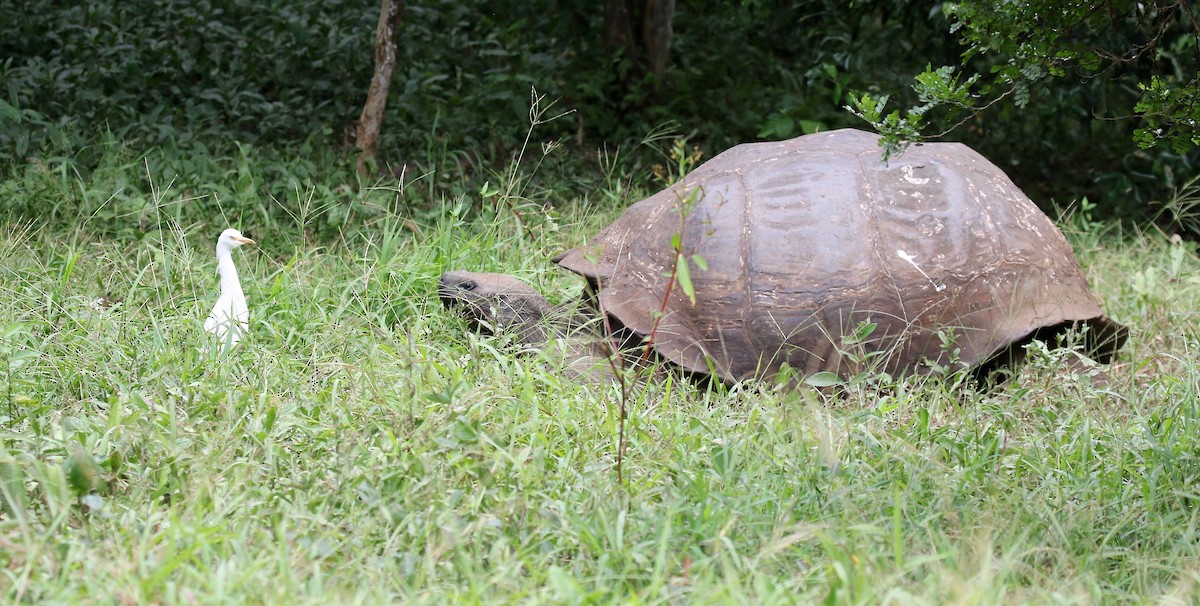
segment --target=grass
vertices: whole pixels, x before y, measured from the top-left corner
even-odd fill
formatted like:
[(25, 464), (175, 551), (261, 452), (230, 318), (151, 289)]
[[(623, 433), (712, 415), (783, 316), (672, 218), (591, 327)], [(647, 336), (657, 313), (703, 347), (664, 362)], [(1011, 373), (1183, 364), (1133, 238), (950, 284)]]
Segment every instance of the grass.
[[(436, 276), (452, 267), (517, 273), (564, 301), (582, 286), (545, 262), (552, 253), (581, 241), (618, 210), (616, 204), (585, 212), (566, 204), (553, 216), (527, 211), (518, 226), (507, 213), (471, 210), (468, 198), (431, 202), (421, 187), (372, 189), (351, 202), (376, 210), (336, 238), (314, 238), (306, 217), (245, 211), (238, 226), (262, 245), (235, 254), (252, 312), (251, 337), (225, 360), (203, 354), (201, 324), (217, 293), (213, 243), (224, 223), (202, 223), (177, 210), (189, 192), (173, 192), (160, 178), (152, 191), (122, 193), (129, 208), (173, 207), (173, 214), (116, 237), (87, 224), (34, 226), (10, 220), (0, 243), (0, 592), (12, 603), (633, 603), (1190, 603), (1200, 595), (1200, 397), (1199, 279), (1195, 247), (1146, 233), (1115, 237), (1093, 222), (1073, 219), (1067, 224), (1109, 313), (1132, 328), (1131, 344), (1099, 383), (1042, 353), (1002, 388), (983, 393), (949, 381), (916, 378), (854, 384), (839, 396), (764, 383), (713, 390), (669, 379), (636, 392), (622, 486), (617, 480), (617, 390), (580, 386), (499, 342), (467, 332), (435, 299)], [(296, 188), (277, 203), (330, 214), (344, 192), (332, 184)], [(59, 180), (37, 175), (44, 196), (103, 189), (79, 173), (59, 171)], [(121, 300), (107, 310), (91, 304), (101, 295)], [(608, 189), (590, 199), (626, 198)], [(144, 168), (129, 162), (129, 181)]]

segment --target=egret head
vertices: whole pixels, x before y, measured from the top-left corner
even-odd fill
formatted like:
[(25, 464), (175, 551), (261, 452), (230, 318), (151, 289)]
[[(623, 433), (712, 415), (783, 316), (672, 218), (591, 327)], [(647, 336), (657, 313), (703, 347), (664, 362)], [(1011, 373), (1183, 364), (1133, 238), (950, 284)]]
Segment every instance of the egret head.
[(253, 240), (243, 236), (239, 230), (231, 228), (223, 231), (219, 237), (217, 243), (218, 254), (222, 249), (231, 251), (236, 248), (244, 244), (256, 244)]

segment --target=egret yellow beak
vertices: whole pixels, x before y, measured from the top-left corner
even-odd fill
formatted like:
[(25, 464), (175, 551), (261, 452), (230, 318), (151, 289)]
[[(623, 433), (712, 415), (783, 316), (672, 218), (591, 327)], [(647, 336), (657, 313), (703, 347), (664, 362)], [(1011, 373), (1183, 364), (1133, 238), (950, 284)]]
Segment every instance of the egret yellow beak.
[(253, 245), (257, 243), (253, 240), (245, 237), (234, 237), (233, 239), (243, 244), (249, 244)]

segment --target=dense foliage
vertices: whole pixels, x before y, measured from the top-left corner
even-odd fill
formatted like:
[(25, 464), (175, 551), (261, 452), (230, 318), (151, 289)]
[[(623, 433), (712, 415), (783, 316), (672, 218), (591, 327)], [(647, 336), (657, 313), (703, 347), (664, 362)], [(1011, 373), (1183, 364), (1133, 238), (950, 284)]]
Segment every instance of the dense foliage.
[[(1026, 149), (1032, 145), (1034, 158), (1051, 152), (1068, 161), (1046, 162), (1041, 177), (1060, 180), (1064, 174), (1098, 178), (1108, 206), (1124, 216), (1136, 216), (1149, 195), (1162, 186), (1178, 187), (1194, 173), (1200, 136), (1200, 18), (1187, 0), (1136, 2), (1130, 0), (1044, 1), (1024, 2), (962, 2), (947, 5), (951, 29), (963, 44), (965, 71), (948, 65), (936, 69), (928, 66), (913, 85), (921, 103), (905, 111), (886, 112), (887, 96), (867, 95), (854, 101), (857, 112), (888, 136), (895, 148), (928, 132), (952, 131), (956, 124), (971, 123), (974, 129), (997, 123), (984, 114), (990, 109), (1005, 119), (996, 134)], [(1087, 185), (1068, 176), (1066, 183), (1077, 187)], [(1133, 154), (1131, 141), (1144, 150)], [(1034, 133), (1019, 125), (1031, 122)]]
[[(1124, 115), (1107, 113), (1097, 116), (1110, 119), (1126, 118), (1135, 113), (1145, 123), (1134, 131), (1140, 147), (1150, 148), (1165, 140), (1180, 153), (1200, 145), (1200, 48), (1197, 41), (1200, 25), (1190, 3), (1183, 0), (1159, 0), (1144, 3), (1125, 0), (1100, 1), (1040, 1), (1013, 3), (969, 2), (949, 5), (953, 26), (966, 47), (965, 58), (992, 56), (982, 63), (991, 68), (988, 79), (977, 73), (961, 83), (951, 67), (924, 71), (915, 84), (926, 104), (911, 110), (904, 121), (880, 125), (900, 131), (905, 126), (913, 136), (920, 130), (926, 112), (937, 107), (948, 109), (949, 118), (1011, 96), (1016, 106), (1025, 108), (1036, 95), (1045, 93), (1047, 79), (1072, 75), (1086, 82), (1097, 79), (1118, 81), (1139, 94), (1137, 101)], [(1123, 98), (1093, 109), (1119, 111)], [(982, 94), (970, 95), (970, 87), (979, 81)]]
[[(621, 394), (611, 385), (580, 385), (544, 356), (522, 354), (512, 342), (471, 333), (437, 301), (437, 275), (451, 267), (518, 273), (559, 302), (578, 297), (584, 285), (545, 260), (588, 237), (659, 180), (675, 179), (700, 159), (736, 142), (863, 124), (843, 107), (866, 92), (887, 94), (902, 107), (924, 101), (905, 87), (912, 72), (960, 62), (945, 6), (896, 1), (678, 1), (671, 63), (659, 88), (647, 87), (623, 57), (602, 50), (598, 1), (427, 0), (407, 6), (380, 175), (359, 181), (346, 137), (366, 90), (377, 5), (372, 0), (304, 0), (268, 8), (246, 0), (94, 0), (89, 3), (0, 0), (0, 358), (0, 591), (5, 603), (780, 603), (1188, 603), (1199, 592), (1200, 477), (1200, 263), (1194, 243), (1148, 231), (1123, 238), (1096, 214), (1103, 208), (1133, 217), (1193, 169), (1193, 158), (1164, 145), (1132, 154), (1135, 120), (1095, 120), (1092, 108), (1129, 106), (1138, 80), (1041, 78), (1024, 106), (1000, 103), (953, 132), (999, 162), (1039, 201), (1066, 203), (1090, 195), (1063, 225), (1110, 316), (1131, 328), (1129, 344), (1112, 366), (1096, 368), (1067, 350), (1031, 347), (1028, 364), (986, 391), (960, 377), (853, 376), (827, 392), (768, 382), (705, 386), (666, 372)], [(250, 307), (250, 334), (230, 356), (212, 356), (201, 325), (218, 293), (212, 240), (231, 224), (259, 241), (235, 256)], [(529, 141), (531, 87), (545, 95), (540, 121)], [(1183, 210), (1200, 198), (1195, 178), (1172, 203)], [(1000, 56), (975, 54), (970, 65), (986, 71)]]
[[(297, 140), (346, 120), (355, 104), (360, 103), (370, 64), (369, 48), (363, 46), (372, 31), (373, 15), (359, 2), (314, 2), (273, 5), (243, 1), (203, 0), (196, 2), (137, 0), (116, 2), (62, 3), (43, 1), (0, 3), (0, 9), (7, 15), (0, 38), (0, 57), (7, 57), (0, 75), (5, 86), (3, 102), (22, 111), (22, 118), (34, 125), (70, 126), (84, 133), (107, 127), (122, 138), (173, 144), (224, 137)], [(30, 149), (29, 135), (45, 132), (13, 125), (10, 108), (3, 132), (6, 153), (20, 156)]]
[[(1002, 23), (1011, 16), (973, 3), (929, 5), (896, 0), (677, 2), (670, 62), (664, 81), (651, 87), (623, 57), (605, 50), (599, 4), (580, 0), (552, 3), (495, 0), (408, 2), (399, 34), (399, 59), (380, 153), (387, 166), (416, 165), (424, 172), (477, 171), (485, 160), (506, 160), (517, 153), (529, 127), (530, 90), (558, 102), (547, 116), (569, 113), (538, 128), (537, 139), (565, 141), (583, 158), (599, 148), (622, 148), (665, 131), (682, 135), (711, 155), (735, 143), (864, 124), (844, 108), (867, 93), (888, 94), (902, 106), (927, 102), (930, 90), (906, 91), (909, 77), (927, 66), (957, 65), (965, 47), (969, 68), (1014, 82), (1017, 104), (1000, 104), (947, 136), (971, 143), (1002, 166), (1040, 203), (1065, 205), (1086, 195), (1105, 213), (1140, 219), (1154, 211), (1146, 202), (1164, 198), (1194, 171), (1195, 152), (1166, 146), (1139, 151), (1132, 139), (1155, 132), (1129, 116), (1159, 99), (1158, 120), (1184, 125), (1168, 108), (1187, 107), (1176, 86), (1195, 74), (1194, 42), (1168, 27), (1155, 55), (1120, 73), (1093, 69), (1087, 78), (1052, 78), (1054, 67), (1037, 69), (1032, 56), (1060, 39), (1025, 41), (1029, 29), (999, 30), (984, 38), (986, 23)], [(316, 148), (348, 146), (370, 77), (376, 2), (344, 0), (266, 5), (245, 0), (103, 0), (82, 4), (0, 1), (0, 58), (0, 162), (10, 169), (47, 152), (73, 158), (73, 169), (89, 173), (101, 159), (92, 145), (103, 130), (131, 149), (202, 147), (233, 158), (237, 142), (304, 155)], [(1145, 23), (1132, 18), (1070, 28), (1119, 44), (1145, 35)], [(940, 70), (926, 84), (953, 92), (955, 72)], [(1059, 22), (1035, 21), (1034, 33), (1056, 31)], [(1147, 68), (1168, 62), (1175, 71)]]

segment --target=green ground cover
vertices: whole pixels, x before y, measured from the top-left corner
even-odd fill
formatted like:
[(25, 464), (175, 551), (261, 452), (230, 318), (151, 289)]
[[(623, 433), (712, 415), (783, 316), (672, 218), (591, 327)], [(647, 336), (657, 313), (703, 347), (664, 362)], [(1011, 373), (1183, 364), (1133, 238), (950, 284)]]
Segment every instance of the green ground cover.
[[(1131, 340), (1115, 365), (1101, 371), (1063, 365), (1060, 353), (1039, 354), (1009, 381), (987, 391), (952, 378), (863, 379), (833, 394), (766, 383), (712, 389), (670, 379), (633, 391), (620, 482), (616, 471), (618, 390), (578, 385), (506, 344), (470, 333), (436, 301), (436, 276), (452, 267), (515, 273), (564, 301), (582, 288), (545, 259), (583, 240), (635, 194), (602, 169), (588, 195), (543, 212), (517, 173), (495, 172), (481, 204), (477, 184), (434, 188), (434, 176), (360, 191), (319, 179), (320, 167), (269, 165), (250, 153), (208, 180), (177, 176), (148, 160), (131, 157), (84, 176), (50, 162), (7, 177), (0, 192), (59, 202), (51, 223), (8, 218), (0, 238), (0, 584), (6, 603), (458, 603), (605, 603), (1189, 603), (1197, 599), (1200, 576), (1200, 272), (1195, 246), (1152, 233), (1123, 233), (1076, 213), (1062, 222), (1110, 315), (1131, 327)], [(231, 223), (261, 243), (235, 254), (251, 309), (251, 336), (228, 358), (204, 354), (202, 323), (217, 293), (214, 238)], [(279, 199), (253, 197), (278, 172)]]

